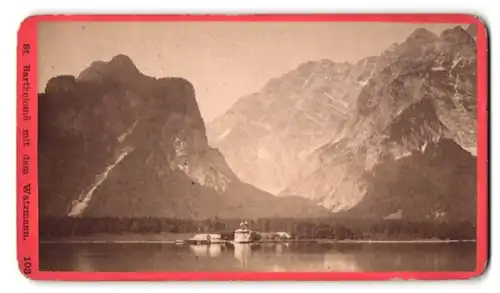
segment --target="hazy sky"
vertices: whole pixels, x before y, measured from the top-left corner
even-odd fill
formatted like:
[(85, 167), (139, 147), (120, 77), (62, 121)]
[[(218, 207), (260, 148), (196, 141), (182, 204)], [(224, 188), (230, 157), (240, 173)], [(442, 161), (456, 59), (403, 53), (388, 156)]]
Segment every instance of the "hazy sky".
[(206, 122), (221, 114), (243, 95), (259, 91), (268, 80), (281, 75), (295, 68), (303, 62), (326, 58), (336, 61), (355, 62), (364, 57), (379, 54), (391, 44), (402, 41), (417, 28), (424, 27), (438, 34), (445, 29), (456, 25), (447, 24), (343, 23), (311, 23), (201, 22), (152, 22), (148, 23), (130, 22), (123, 23), (99, 22), (51, 22), (39, 24), (39, 91), (43, 90), (47, 81), (54, 76), (62, 74), (76, 75), (96, 60), (108, 61), (116, 54), (125, 54), (132, 58), (138, 69), (147, 75), (159, 77), (184, 77), (193, 83), (202, 115)]

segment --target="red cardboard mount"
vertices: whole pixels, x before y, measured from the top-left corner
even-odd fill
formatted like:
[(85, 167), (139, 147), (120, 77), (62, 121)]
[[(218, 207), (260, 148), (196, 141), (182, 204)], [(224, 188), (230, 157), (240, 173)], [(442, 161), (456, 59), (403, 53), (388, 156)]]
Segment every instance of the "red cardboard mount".
[[(488, 183), (488, 45), (485, 24), (475, 16), (460, 14), (354, 14), (332, 15), (325, 14), (307, 15), (285, 15), (47, 15), (31, 16), (23, 21), (18, 32), (17, 60), (17, 80), (18, 84), (17, 101), (18, 108), (17, 117), (17, 237), (19, 269), (28, 278), (38, 280), (193, 280), (239, 280), (243, 281), (300, 280), (316, 281), (325, 280), (371, 280), (416, 279), (430, 280), (447, 279), (467, 279), (479, 276), (486, 269), (488, 254)], [(37, 109), (37, 98), (40, 91), (37, 87), (38, 60), (37, 49), (37, 27), (40, 22), (72, 22), (74, 21), (117, 22), (176, 22), (181, 21), (206, 22), (210, 21), (227, 22), (269, 22), (282, 21), (305, 22), (397, 22), (410, 23), (414, 22), (453, 23), (469, 23), (477, 25), (477, 147), (477, 265), (475, 271), (461, 272), (360, 272), (203, 272), (59, 272), (39, 271), (38, 188), (37, 144), (38, 138)]]

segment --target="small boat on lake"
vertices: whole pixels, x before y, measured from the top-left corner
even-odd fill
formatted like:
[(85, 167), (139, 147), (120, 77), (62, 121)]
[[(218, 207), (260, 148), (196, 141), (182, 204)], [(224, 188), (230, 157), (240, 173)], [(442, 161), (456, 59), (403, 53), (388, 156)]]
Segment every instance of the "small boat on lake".
[(219, 234), (198, 234), (187, 240), (188, 243), (193, 244), (215, 244), (222, 243), (221, 235)]

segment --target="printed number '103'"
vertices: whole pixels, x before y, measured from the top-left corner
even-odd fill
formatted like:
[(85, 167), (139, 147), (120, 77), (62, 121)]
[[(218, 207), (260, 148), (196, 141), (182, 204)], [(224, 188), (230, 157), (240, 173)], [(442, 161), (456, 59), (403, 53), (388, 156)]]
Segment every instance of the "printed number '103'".
[(32, 271), (31, 266), (32, 266), (31, 259), (30, 257), (24, 257), (23, 262), (23, 273), (27, 275), (30, 274), (31, 274)]

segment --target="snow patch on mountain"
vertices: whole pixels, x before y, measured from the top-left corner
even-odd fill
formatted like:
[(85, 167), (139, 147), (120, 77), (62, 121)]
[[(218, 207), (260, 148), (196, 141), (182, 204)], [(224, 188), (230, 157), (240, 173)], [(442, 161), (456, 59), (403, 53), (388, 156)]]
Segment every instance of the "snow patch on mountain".
[(89, 190), (84, 194), (81, 195), (79, 199), (74, 201), (72, 204), (71, 210), (68, 214), (69, 217), (76, 217), (81, 216), (84, 211), (87, 207), (92, 198), (94, 191), (105, 181), (112, 170), (134, 149), (132, 148), (125, 148), (119, 155), (115, 161), (106, 167), (103, 173), (98, 175), (95, 182), (91, 185)]

